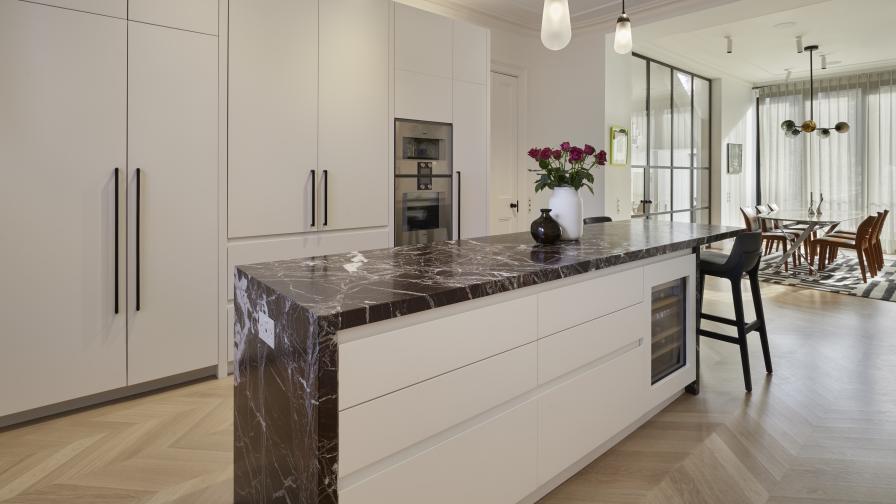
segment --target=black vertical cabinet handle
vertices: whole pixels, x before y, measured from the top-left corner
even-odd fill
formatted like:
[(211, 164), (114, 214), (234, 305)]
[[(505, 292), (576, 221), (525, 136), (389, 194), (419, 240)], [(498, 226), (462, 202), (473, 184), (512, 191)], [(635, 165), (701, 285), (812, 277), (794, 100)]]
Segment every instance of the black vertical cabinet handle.
[(141, 311), (141, 251), (140, 240), (141, 232), (140, 228), (141, 214), (141, 168), (135, 169), (136, 187), (135, 224), (135, 247), (136, 251), (135, 256), (135, 284), (136, 290), (135, 305), (136, 311)]
[(311, 174), (311, 189), (312, 187), (311, 196), (311, 223), (310, 225), (312, 228), (316, 226), (316, 170), (310, 170)]
[(328, 170), (322, 170), (323, 182), (324, 186), (323, 187), (323, 226), (327, 227), (328, 223)]
[(461, 172), (456, 170), (457, 178), (457, 188), (458, 186), (457, 195), (457, 226), (458, 234), (457, 239), (459, 243), (461, 236), (461, 176)]
[(119, 314), (119, 299), (120, 295), (119, 290), (119, 228), (119, 202), (120, 198), (119, 191), (119, 182), (120, 170), (117, 166), (114, 170), (114, 255), (114, 313)]

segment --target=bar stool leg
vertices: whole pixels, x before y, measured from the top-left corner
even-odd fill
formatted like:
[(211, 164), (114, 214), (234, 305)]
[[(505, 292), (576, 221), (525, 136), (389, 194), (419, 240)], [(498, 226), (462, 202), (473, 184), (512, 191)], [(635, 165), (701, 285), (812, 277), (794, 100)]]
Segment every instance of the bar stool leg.
[(758, 267), (749, 272), (749, 278), (756, 317), (759, 322), (759, 326), (757, 330), (759, 333), (767, 373), (772, 373), (773, 371), (771, 360), (763, 305), (762, 302), (758, 276)]
[(737, 324), (737, 331), (743, 370), (745, 386), (747, 392), (752, 392), (752, 385), (748, 350), (746, 333), (745, 332), (745, 322), (743, 302), (740, 286), (740, 277), (731, 279), (733, 301), (735, 312), (735, 317)]

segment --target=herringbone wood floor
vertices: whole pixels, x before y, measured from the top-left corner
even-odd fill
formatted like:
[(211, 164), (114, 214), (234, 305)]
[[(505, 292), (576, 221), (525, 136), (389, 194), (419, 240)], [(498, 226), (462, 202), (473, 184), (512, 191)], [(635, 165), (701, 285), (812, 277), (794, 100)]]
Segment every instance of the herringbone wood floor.
[[(757, 339), (752, 349), (754, 393), (744, 394), (737, 347), (712, 340), (703, 340), (703, 391), (699, 397), (683, 396), (652, 420), (542, 500), (541, 504), (639, 503), (675, 504), (682, 503), (733, 504), (745, 503), (806, 504), (858, 502), (896, 503), (896, 304), (763, 284), (776, 373), (765, 378)], [(217, 379), (0, 432), (0, 503), (224, 503), (232, 501), (232, 387), (230, 381)], [(707, 294), (707, 310), (731, 315), (729, 293), (723, 284), (712, 283)]]

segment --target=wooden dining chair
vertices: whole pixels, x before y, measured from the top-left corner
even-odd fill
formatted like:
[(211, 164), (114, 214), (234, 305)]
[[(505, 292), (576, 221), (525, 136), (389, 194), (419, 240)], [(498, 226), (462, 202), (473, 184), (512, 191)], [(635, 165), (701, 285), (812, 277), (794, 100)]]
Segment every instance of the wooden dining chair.
[[(870, 246), (876, 263), (877, 270), (880, 271), (884, 269), (885, 263), (881, 238), (884, 227), (890, 211), (886, 209), (882, 212), (878, 212), (878, 221), (871, 233), (871, 242)], [(836, 230), (828, 234), (829, 236), (841, 238), (854, 239), (856, 232), (852, 231)], [(835, 248), (834, 253), (838, 252)]]
[[(768, 232), (789, 235), (788, 238), (792, 241), (796, 239), (800, 234), (801, 230), (795, 230), (782, 226), (782, 223), (778, 221), (768, 221), (760, 218), (761, 228), (763, 232)], [(771, 252), (773, 246), (775, 252), (779, 251), (784, 241), (778, 240), (767, 242), (766, 251), (766, 255)], [(774, 211), (769, 203), (768, 205), (758, 205), (755, 207), (758, 215), (768, 214)], [(801, 263), (801, 259), (798, 254), (793, 254), (793, 261), (795, 266)], [(808, 248), (806, 252), (808, 257)], [(786, 254), (786, 247), (784, 251)]]
[[(778, 244), (783, 246), (784, 253), (788, 251), (788, 246), (791, 240), (791, 235), (785, 233), (774, 231), (767, 231), (763, 229), (759, 215), (755, 208), (747, 207), (740, 208), (744, 220), (745, 226), (749, 232), (761, 231), (761, 234), (764, 246), (764, 254), (768, 255), (771, 251), (773, 245)], [(796, 258), (792, 256), (793, 265), (796, 267)], [(785, 261), (784, 267), (786, 273), (788, 270), (788, 265)]]
[(881, 217), (877, 216), (868, 216), (858, 227), (855, 236), (851, 238), (832, 236), (825, 236), (814, 241), (814, 245), (819, 262), (819, 270), (824, 271), (832, 261), (831, 252), (844, 248), (855, 250), (859, 263), (863, 282), (867, 284), (869, 272), (873, 278), (877, 273), (876, 262), (873, 258), (871, 248), (871, 235)]

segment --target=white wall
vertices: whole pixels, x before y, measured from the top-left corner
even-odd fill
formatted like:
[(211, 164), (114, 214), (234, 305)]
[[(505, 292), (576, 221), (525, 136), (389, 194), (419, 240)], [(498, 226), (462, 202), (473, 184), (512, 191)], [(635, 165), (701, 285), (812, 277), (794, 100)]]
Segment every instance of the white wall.
[[(743, 221), (739, 208), (743, 206), (755, 206), (755, 140), (755, 98), (750, 84), (730, 77), (723, 77), (713, 80), (712, 121), (712, 223), (742, 227)], [(744, 156), (742, 174), (727, 174), (727, 147), (728, 143), (738, 143), (743, 145)]]

